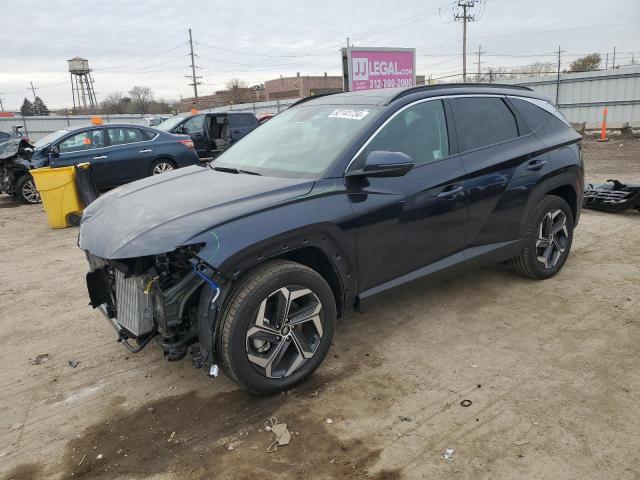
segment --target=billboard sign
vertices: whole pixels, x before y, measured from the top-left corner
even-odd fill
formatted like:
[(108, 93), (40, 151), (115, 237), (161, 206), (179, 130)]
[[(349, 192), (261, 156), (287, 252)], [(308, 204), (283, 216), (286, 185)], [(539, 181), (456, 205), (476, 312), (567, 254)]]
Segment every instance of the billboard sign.
[(346, 68), (345, 76), (346, 90), (355, 91), (386, 88), (407, 87), (415, 86), (415, 49), (407, 48), (376, 48), (350, 47), (343, 54), (343, 64)]

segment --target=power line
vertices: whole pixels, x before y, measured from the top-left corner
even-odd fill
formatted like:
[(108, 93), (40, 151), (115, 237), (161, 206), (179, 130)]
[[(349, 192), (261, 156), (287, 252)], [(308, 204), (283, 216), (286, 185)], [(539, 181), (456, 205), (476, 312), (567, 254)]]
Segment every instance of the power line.
[(478, 84), (480, 82), (481, 70), (481, 55), (485, 53), (485, 52), (481, 50), (481, 44), (480, 46), (479, 44), (477, 53), (478, 57), (477, 62), (477, 80)]
[(454, 14), (454, 21), (462, 21), (463, 25), (463, 81), (466, 82), (467, 81), (466, 72), (466, 53), (467, 31), (467, 23), (471, 22), (476, 20), (476, 17), (469, 12), (476, 5), (476, 0), (460, 0), (457, 4), (458, 7), (462, 9), (462, 14), (458, 13)]
[(34, 87), (32, 80), (30, 83), (30, 88), (32, 92), (34, 97), (34, 101), (35, 101), (37, 97), (36, 96), (35, 90), (40, 88), (38, 87)]
[(192, 32), (189, 28), (189, 41), (191, 64), (192, 76), (191, 74), (192, 83), (188, 85), (193, 86), (194, 92), (194, 97), (196, 105), (198, 101), (198, 95), (197, 86), (201, 82), (198, 82), (198, 78), (203, 78), (196, 76), (196, 70), (194, 54), (193, 47)]

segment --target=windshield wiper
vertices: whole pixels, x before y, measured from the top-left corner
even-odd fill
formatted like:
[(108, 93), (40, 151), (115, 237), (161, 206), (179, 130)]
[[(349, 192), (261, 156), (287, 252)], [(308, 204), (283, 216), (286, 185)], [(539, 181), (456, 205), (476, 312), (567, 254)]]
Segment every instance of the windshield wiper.
[(234, 167), (213, 166), (209, 165), (213, 170), (236, 174), (243, 173), (245, 174), (261, 176), (261, 174), (257, 172), (242, 169), (238, 169)]

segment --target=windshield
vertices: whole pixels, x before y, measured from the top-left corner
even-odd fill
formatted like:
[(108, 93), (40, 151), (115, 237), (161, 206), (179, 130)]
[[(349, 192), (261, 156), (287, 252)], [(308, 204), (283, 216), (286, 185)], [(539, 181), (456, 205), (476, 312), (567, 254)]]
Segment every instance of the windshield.
[(310, 105), (293, 108), (280, 113), (256, 129), (216, 159), (212, 165), (250, 171), (269, 176), (275, 176), (307, 178), (321, 178), (329, 169), (337, 158), (374, 119), (382, 109), (381, 107), (361, 106)]
[(179, 124), (185, 120), (186, 116), (175, 116), (164, 121), (153, 127), (167, 132), (169, 132)]
[(54, 142), (63, 136), (70, 132), (64, 129), (49, 134), (35, 142), (33, 144), (35, 150), (38, 150)]

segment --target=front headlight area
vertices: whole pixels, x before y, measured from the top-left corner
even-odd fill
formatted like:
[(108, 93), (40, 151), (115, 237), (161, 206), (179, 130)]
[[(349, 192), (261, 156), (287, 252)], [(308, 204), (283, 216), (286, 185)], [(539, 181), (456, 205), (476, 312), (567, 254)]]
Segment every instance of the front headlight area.
[(206, 265), (196, 256), (198, 252), (204, 245), (198, 244), (179, 248), (174, 252), (154, 256), (154, 269), (156, 273), (145, 290), (146, 294), (150, 295), (154, 321), (159, 335), (158, 341), (169, 360), (178, 360), (184, 357), (189, 346), (197, 340), (198, 334), (197, 309), (200, 297), (199, 292), (205, 281), (215, 275), (215, 271)]

